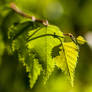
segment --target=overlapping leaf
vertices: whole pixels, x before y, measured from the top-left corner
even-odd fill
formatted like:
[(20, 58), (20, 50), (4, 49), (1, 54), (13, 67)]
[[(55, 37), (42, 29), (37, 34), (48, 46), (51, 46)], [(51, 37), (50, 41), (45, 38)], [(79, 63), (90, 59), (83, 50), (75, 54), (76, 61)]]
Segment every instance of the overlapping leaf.
[(39, 76), (42, 69), (42, 67), (39, 63), (37, 58), (35, 58), (36, 54), (36, 52), (33, 53), (30, 49), (30, 51), (28, 50), (26, 45), (27, 41), (26, 41), (28, 29), (31, 31), (33, 29), (37, 27), (33, 22), (28, 22), (30, 21), (22, 23), (15, 25), (17, 26), (12, 25), (14, 26), (11, 26), (9, 33), (9, 36), (8, 36), (10, 40), (9, 39), (10, 43), (9, 41), (10, 44), (11, 52), (17, 51), (17, 53), (19, 57), (19, 61), (21, 61), (26, 68), (26, 71), (29, 72), (29, 75), (28, 75), (30, 79), (30, 87), (32, 88), (33, 87), (35, 83), (38, 78), (38, 76)]
[(44, 72), (43, 74), (43, 78), (45, 84), (47, 80), (53, 71), (55, 66), (55, 62), (54, 62), (51, 54), (52, 48), (53, 48), (58, 45), (61, 44), (60, 40), (55, 37), (55, 35), (59, 35), (59, 36), (63, 37), (62, 32), (60, 32), (60, 31), (57, 27), (53, 26), (50, 25), (50, 26), (42, 28), (34, 35), (31, 37), (30, 35), (34, 33), (31, 31), (30, 31), (28, 35), (29, 37), (29, 42), (27, 44), (29, 49), (33, 49), (38, 53), (40, 58), (38, 59), (40, 59), (40, 63), (42, 63)]
[(73, 86), (74, 74), (75, 69), (77, 61), (79, 49), (77, 45), (73, 42), (64, 42), (66, 43), (62, 43), (61, 51), (60, 52), (60, 56), (57, 56), (55, 57), (56, 65), (66, 73), (70, 78), (72, 86)]
[[(52, 49), (56, 46), (62, 43), (60, 42), (63, 41), (63, 35), (61, 31), (57, 27), (53, 26), (43, 27), (41, 26), (37, 28), (34, 28), (33, 25), (29, 25), (33, 27), (32, 28), (28, 28), (27, 26), (27, 30), (24, 26), (22, 28), (22, 25), (18, 25), (18, 26), (13, 27), (13, 29), (11, 28), (9, 32), (9, 37), (11, 42), (9, 43), (13, 43), (11, 45), (11, 47), (13, 51), (17, 51), (19, 56), (20, 61), (22, 61), (23, 65), (27, 66), (26, 67), (26, 71), (29, 72), (30, 84), (31, 89), (34, 85), (40, 74), (41, 70), (43, 71), (42, 76), (43, 74), (43, 79), (44, 85), (53, 71), (55, 66), (55, 61), (54, 63), (53, 57), (55, 53), (51, 54)], [(61, 38), (58, 39), (58, 34)]]
[(19, 61), (21, 61), (26, 68), (26, 71), (29, 72), (30, 83), (30, 87), (32, 88), (36, 82), (36, 81), (40, 75), (42, 75), (42, 77), (44, 85), (49, 78), (49, 77), (53, 71), (55, 67), (55, 65), (65, 72), (66, 75), (69, 76), (70, 80), (71, 80), (71, 84), (73, 85), (74, 75), (74, 73), (76, 66), (79, 50), (77, 43), (77, 42), (82, 44), (86, 41), (81, 37), (79, 36), (77, 39), (76, 43), (72, 42), (64, 42), (64, 38), (63, 34), (58, 27), (50, 25), (46, 26), (43, 26), (42, 24), (29, 21), (22, 21), (22, 23), (12, 25), (9, 32), (10, 46), (10, 47), (12, 50), (13, 51), (17, 51), (19, 57)]
[(22, 61), (23, 64), (26, 68), (26, 72), (29, 72), (28, 77), (30, 78), (29, 82), (30, 80), (30, 88), (32, 88), (36, 82), (36, 81), (38, 78), (38, 77), (40, 74), (42, 70), (42, 66), (43, 65), (39, 64), (39, 59), (38, 61), (37, 54), (33, 51), (29, 51), (25, 48), (24, 50), (21, 49), (22, 52), (19, 53), (19, 60)]

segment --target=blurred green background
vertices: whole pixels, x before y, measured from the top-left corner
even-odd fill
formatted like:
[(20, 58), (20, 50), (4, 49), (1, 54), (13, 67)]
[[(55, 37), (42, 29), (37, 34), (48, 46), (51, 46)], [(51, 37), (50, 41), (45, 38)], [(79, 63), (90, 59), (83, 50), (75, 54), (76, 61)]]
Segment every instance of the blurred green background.
[[(92, 92), (92, 0), (0, 0), (0, 92)], [(49, 79), (46, 85), (41, 85), (38, 81), (32, 89), (29, 88), (29, 80), (27, 76), (28, 75), (26, 72), (25, 67), (23, 67), (21, 63), (18, 60), (18, 58), (15, 52), (15, 55), (9, 55), (7, 50), (8, 46), (8, 40), (7, 36), (8, 28), (13, 21), (18, 19), (14, 17), (10, 11), (9, 6), (10, 2), (15, 2), (19, 8), (26, 12), (35, 16), (38, 18), (42, 19), (46, 19), (50, 22), (49, 23), (57, 26), (65, 33), (69, 33), (69, 32), (75, 35), (76, 38), (79, 35), (81, 35), (85, 37), (88, 43), (83, 46), (80, 46), (80, 52), (77, 67), (76, 66), (75, 76), (74, 87), (71, 87), (71, 86), (64, 75), (57, 67)]]

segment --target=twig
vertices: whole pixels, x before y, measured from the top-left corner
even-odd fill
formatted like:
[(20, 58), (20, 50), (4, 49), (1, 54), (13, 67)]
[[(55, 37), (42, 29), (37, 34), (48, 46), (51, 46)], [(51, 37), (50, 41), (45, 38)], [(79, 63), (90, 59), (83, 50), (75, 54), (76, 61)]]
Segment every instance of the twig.
[(38, 19), (33, 16), (31, 16), (25, 13), (18, 8), (15, 3), (10, 3), (10, 8), (12, 9), (17, 13), (22, 16), (28, 18), (33, 20), (31, 21), (38, 22), (39, 22), (46, 26), (48, 26), (48, 20), (44, 20)]
[(63, 35), (65, 36), (74, 37), (71, 33), (64, 33)]
[[(36, 18), (33, 16), (31, 16), (25, 13), (18, 8), (15, 3), (11, 2), (13, 3), (10, 3), (10, 8), (20, 15), (22, 16), (30, 19), (34, 22), (39, 22), (46, 26), (48, 26), (48, 20), (43, 20)], [(72, 40), (73, 41), (76, 43), (76, 40), (74, 36), (70, 33), (65, 33), (62, 35), (67, 36), (69, 36)]]
[(72, 40), (73, 42), (77, 44), (75, 37), (70, 33), (65, 33), (62, 35), (66, 36), (69, 36)]

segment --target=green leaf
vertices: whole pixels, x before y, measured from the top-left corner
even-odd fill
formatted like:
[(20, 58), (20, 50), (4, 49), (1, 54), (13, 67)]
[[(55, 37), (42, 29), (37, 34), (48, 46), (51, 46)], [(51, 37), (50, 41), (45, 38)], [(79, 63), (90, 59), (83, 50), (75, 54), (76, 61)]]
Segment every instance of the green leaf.
[(27, 42), (26, 37), (27, 39), (27, 34), (28, 30), (33, 31), (31, 30), (37, 28), (39, 24), (37, 24), (37, 25), (30, 21), (25, 21), (27, 22), (20, 23), (16, 25), (15, 24), (11, 26), (10, 30), (9, 28), (8, 36), (10, 45), (10, 50), (9, 48), (10, 52), (14, 52), (16, 51), (19, 57), (19, 61), (21, 61), (26, 68), (26, 72), (29, 72), (29, 75), (28, 75), (30, 79), (30, 85), (31, 89), (33, 87), (35, 83), (38, 78), (38, 76), (39, 76), (42, 69), (42, 67), (39, 63), (37, 58), (35, 58), (36, 53), (32, 54), (34, 53), (30, 50), (29, 52), (29, 48), (28, 50), (26, 44)]
[[(40, 30), (35, 33), (35, 35), (31, 36), (30, 35), (34, 34), (33, 33), (33, 31), (29, 31), (28, 35), (29, 37), (29, 41), (28, 39), (29, 42), (27, 43), (28, 47), (28, 49), (31, 49), (29, 50), (34, 49), (39, 55), (40, 63), (42, 63), (44, 73), (43, 71), (43, 79), (44, 85), (53, 71), (55, 66), (55, 63), (52, 57), (53, 57), (51, 53), (53, 48), (58, 45), (61, 44), (60, 40), (55, 37), (55, 35), (59, 35), (59, 36), (63, 37), (63, 35), (61, 31), (55, 26), (50, 25), (47, 27), (41, 28)], [(63, 39), (62, 37), (61, 41)]]
[(29, 27), (28, 29), (25, 24), (24, 23), (25, 27), (21, 24), (16, 25), (18, 26), (12, 26), (10, 29), (9, 33), (9, 37), (11, 45), (10, 46), (13, 52), (16, 51), (17, 51), (19, 57), (19, 61), (21, 61), (26, 67), (26, 71), (29, 72), (30, 84), (31, 89), (34, 85), (39, 76), (41, 71), (43, 71), (41, 75), (44, 76), (42, 77), (44, 85), (53, 71), (55, 66), (55, 63), (53, 59), (53, 56), (57, 56), (54, 54), (56, 54), (54, 51), (52, 55), (52, 50), (54, 47), (59, 45), (59, 43), (60, 45), (62, 40), (63, 42), (63, 35), (61, 31), (60, 31), (58, 27), (50, 25), (46, 27), (41, 26), (43, 25), (36, 27), (38, 26), (30, 25), (30, 29)]
[[(23, 52), (23, 49), (22, 51), (19, 55), (19, 59), (23, 64), (26, 68), (26, 72), (29, 72), (28, 77), (30, 78), (29, 82), (30, 80), (30, 88), (33, 88), (34, 84), (35, 84), (37, 79), (38, 79), (38, 77), (40, 74), (42, 70), (42, 67), (40, 63), (39, 65), (39, 62), (37, 61), (39, 61), (36, 57), (36, 53), (33, 52), (35, 51), (28, 52), (28, 51), (26, 48)], [(25, 52), (25, 53), (24, 54), (24, 52)]]
[(72, 87), (73, 85), (74, 77), (74, 73), (77, 61), (78, 55), (79, 50), (77, 45), (73, 42), (65, 42), (63, 43), (62, 44), (60, 54), (60, 56), (56, 56), (54, 59), (56, 63), (57, 68), (58, 67), (65, 72), (65, 75), (66, 73), (69, 77), (71, 81)]

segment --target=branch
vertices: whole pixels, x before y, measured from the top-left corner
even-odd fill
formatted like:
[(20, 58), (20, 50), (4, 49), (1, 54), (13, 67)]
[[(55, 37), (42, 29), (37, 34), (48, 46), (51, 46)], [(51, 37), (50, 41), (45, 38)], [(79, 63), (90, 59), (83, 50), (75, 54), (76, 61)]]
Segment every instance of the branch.
[[(48, 20), (44, 20), (38, 19), (33, 16), (31, 16), (25, 13), (18, 8), (15, 3), (10, 3), (10, 8), (17, 13), (22, 16), (30, 19), (34, 22), (39, 22), (43, 24), (44, 26), (48, 26)], [(65, 33), (62, 35), (67, 36), (69, 36), (72, 40), (73, 41), (76, 43), (76, 40), (74, 36), (70, 33)]]
[(27, 18), (32, 19), (32, 21), (37, 22), (39, 22), (46, 26), (48, 26), (48, 20), (44, 20), (38, 19), (33, 16), (31, 16), (25, 13), (18, 8), (15, 3), (10, 3), (10, 8), (20, 15)]

